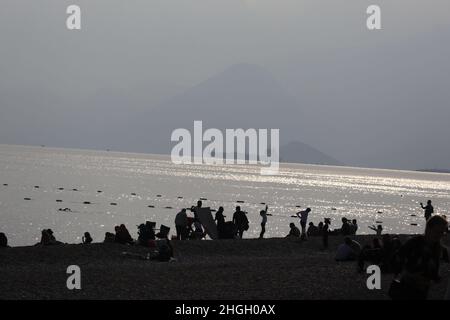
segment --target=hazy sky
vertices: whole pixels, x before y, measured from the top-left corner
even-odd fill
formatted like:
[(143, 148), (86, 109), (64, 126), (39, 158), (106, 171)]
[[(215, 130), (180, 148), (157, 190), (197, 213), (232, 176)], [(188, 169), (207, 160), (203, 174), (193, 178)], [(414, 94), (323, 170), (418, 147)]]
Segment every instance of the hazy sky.
[[(411, 0), (386, 1), (382, 0), (147, 0), (118, 1), (114, 0), (2, 0), (0, 6), (0, 143), (37, 144), (65, 147), (104, 148), (109, 146), (128, 151), (160, 152), (150, 148), (148, 142), (136, 140), (119, 143), (111, 131), (127, 135), (143, 111), (156, 110), (168, 100), (239, 63), (253, 64), (265, 69), (298, 104), (298, 113), (288, 114), (289, 119), (298, 118), (300, 132), (288, 136), (289, 140), (303, 141), (346, 163), (355, 165), (401, 168), (450, 167), (450, 89), (450, 2), (446, 0), (425, 1)], [(66, 9), (69, 4), (78, 4), (82, 10), (82, 31), (70, 31), (65, 28)], [(366, 8), (371, 4), (379, 4), (382, 10), (382, 31), (369, 31), (366, 27)], [(119, 131), (101, 122), (103, 115), (107, 115)], [(258, 105), (249, 105), (254, 111), (257, 120)], [(154, 137), (168, 141), (171, 137)]]

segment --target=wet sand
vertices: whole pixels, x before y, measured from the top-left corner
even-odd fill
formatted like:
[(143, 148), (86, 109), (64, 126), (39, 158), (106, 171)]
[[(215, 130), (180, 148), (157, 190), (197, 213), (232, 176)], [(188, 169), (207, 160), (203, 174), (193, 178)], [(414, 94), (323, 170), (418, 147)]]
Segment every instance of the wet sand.
[[(193, 299), (271, 299), (279, 300), (322, 299), (388, 299), (387, 292), (393, 275), (382, 275), (382, 290), (368, 290), (366, 286), (367, 274), (357, 272), (356, 262), (334, 262), (336, 247), (343, 241), (341, 236), (329, 236), (330, 248), (325, 251), (321, 250), (321, 238), (311, 238), (307, 241), (284, 239), (264, 239), (205, 241), (172, 241), (175, 252), (176, 262), (162, 262), (141, 260), (123, 255), (124, 251), (145, 255), (149, 250), (143, 247), (101, 243), (88, 245), (72, 244), (45, 247), (37, 246), (0, 249), (0, 299)], [(69, 265), (78, 265), (81, 269), (81, 290), (68, 290), (66, 286), (67, 277), (66, 270)], [(449, 265), (444, 263), (441, 268), (444, 281), (432, 288), (429, 298), (442, 299), (446, 290)], [(356, 239), (362, 244), (370, 242), (374, 236), (357, 236)], [(401, 236), (403, 242), (409, 236)]]

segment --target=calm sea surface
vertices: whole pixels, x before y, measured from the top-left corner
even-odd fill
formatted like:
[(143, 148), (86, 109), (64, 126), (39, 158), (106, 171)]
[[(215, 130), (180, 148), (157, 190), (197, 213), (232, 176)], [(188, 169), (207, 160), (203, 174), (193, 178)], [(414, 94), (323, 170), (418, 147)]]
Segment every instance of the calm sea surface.
[[(367, 227), (378, 222), (382, 224), (385, 231), (391, 233), (413, 233), (422, 232), (424, 227), (423, 211), (418, 204), (431, 198), (437, 214), (449, 214), (450, 204), (450, 174), (306, 165), (282, 165), (278, 176), (261, 176), (259, 167), (238, 165), (218, 166), (196, 165), (175, 165), (165, 156), (79, 150), (0, 145), (0, 232), (6, 232), (11, 246), (31, 245), (38, 242), (42, 228), (52, 228), (58, 240), (73, 243), (81, 242), (81, 236), (86, 231), (90, 232), (95, 241), (102, 241), (106, 231), (113, 231), (116, 224), (126, 224), (132, 236), (136, 238), (137, 224), (149, 220), (171, 227), (171, 235), (174, 230), (174, 217), (180, 208), (193, 206), (199, 198), (207, 198), (203, 205), (217, 208), (223, 205), (227, 221), (231, 219), (234, 207), (239, 204), (248, 214), (250, 229), (243, 237), (255, 237), (259, 235), (261, 218), (258, 213), (263, 207), (260, 202), (269, 203), (269, 213), (274, 214), (268, 219), (266, 237), (282, 237), (288, 233), (290, 221), (298, 224), (298, 219), (290, 217), (296, 212), (308, 206), (312, 208), (309, 220), (316, 224), (325, 217), (332, 218), (332, 228), (339, 228), (341, 218), (358, 219), (359, 233), (374, 233)], [(59, 208), (70, 208), (73, 212), (60, 212)]]

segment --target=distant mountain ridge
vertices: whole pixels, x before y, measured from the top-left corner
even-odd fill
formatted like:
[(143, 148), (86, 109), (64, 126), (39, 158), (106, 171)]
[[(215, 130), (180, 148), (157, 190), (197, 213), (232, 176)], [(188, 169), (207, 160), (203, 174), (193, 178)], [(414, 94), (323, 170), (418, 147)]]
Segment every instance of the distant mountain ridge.
[[(341, 166), (345, 166), (345, 164), (326, 154), (309, 145), (298, 141), (294, 141), (280, 147), (279, 154), (279, 162), (292, 163), (312, 164), (321, 165)], [(250, 155), (247, 148), (246, 154), (242, 154), (235, 151), (234, 153), (223, 153), (223, 159), (233, 159), (244, 158), (247, 163), (250, 158)], [(253, 159), (260, 160), (258, 155), (253, 155)], [(271, 157), (271, 153), (269, 149), (267, 154), (270, 159)], [(214, 152), (211, 156), (215, 156)]]
[(171, 143), (168, 139), (174, 129), (183, 128), (193, 132), (194, 120), (202, 121), (203, 131), (210, 128), (216, 128), (222, 131), (229, 129), (280, 129), (280, 161), (313, 164), (341, 165), (341, 162), (309, 145), (298, 141), (307, 134), (302, 125), (308, 119), (298, 116), (302, 114), (302, 105), (287, 92), (270, 72), (259, 66), (251, 64), (235, 64), (202, 82), (167, 100), (154, 109), (144, 112), (140, 118), (147, 123), (142, 123), (134, 128), (142, 131), (142, 137), (149, 131), (159, 133), (150, 135), (154, 138), (148, 148), (153, 152), (167, 154), (176, 143)]
[(345, 165), (345, 164), (324, 153), (309, 145), (298, 141), (294, 141), (280, 147), (280, 162), (301, 163), (309, 164), (330, 165), (341, 166)]

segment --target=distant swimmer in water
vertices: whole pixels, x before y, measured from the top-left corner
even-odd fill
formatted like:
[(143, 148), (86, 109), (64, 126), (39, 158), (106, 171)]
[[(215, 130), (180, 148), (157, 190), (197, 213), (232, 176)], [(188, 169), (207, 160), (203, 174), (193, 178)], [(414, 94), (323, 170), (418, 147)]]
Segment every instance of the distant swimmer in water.
[(59, 208), (58, 211), (63, 212), (71, 212), (73, 211), (69, 208)]
[(431, 200), (428, 200), (426, 206), (423, 206), (423, 203), (420, 203), (421, 208), (424, 209), (424, 215), (426, 220), (427, 220), (431, 217), (434, 212), (434, 209), (431, 203), (432, 203)]

